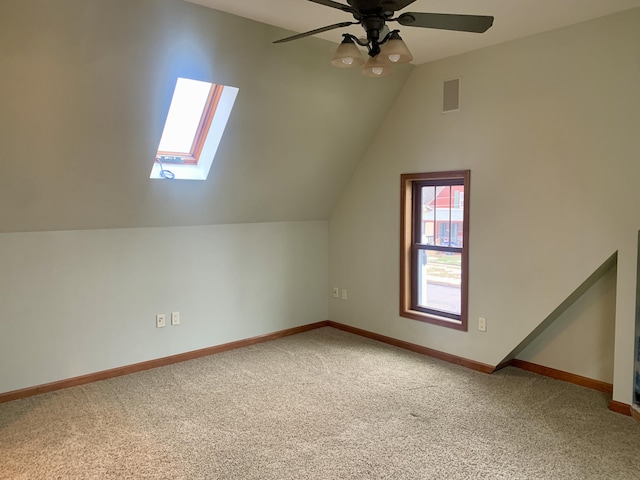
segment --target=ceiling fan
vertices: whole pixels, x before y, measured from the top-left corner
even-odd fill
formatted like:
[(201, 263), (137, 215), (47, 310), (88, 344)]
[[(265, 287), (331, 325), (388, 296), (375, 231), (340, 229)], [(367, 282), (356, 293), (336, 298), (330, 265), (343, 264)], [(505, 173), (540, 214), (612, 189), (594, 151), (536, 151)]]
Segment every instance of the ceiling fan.
[[(356, 21), (342, 22), (278, 40), (272, 43), (284, 43), (331, 30), (360, 24), (366, 32), (366, 39), (349, 34), (343, 34), (344, 39), (335, 54), (331, 62), (334, 66), (345, 67), (364, 65), (363, 74), (376, 77), (385, 76), (393, 72), (392, 63), (409, 63), (413, 58), (406, 45), (402, 40), (398, 30), (388, 31), (387, 22), (397, 22), (401, 25), (406, 26), (468, 32), (483, 33), (493, 25), (494, 16), (488, 16), (433, 13), (405, 12), (396, 17), (395, 14), (417, 0), (347, 0), (348, 5), (331, 0), (307, 0), (314, 3), (341, 10), (352, 15)], [(367, 48), (369, 58), (366, 63), (356, 44)]]

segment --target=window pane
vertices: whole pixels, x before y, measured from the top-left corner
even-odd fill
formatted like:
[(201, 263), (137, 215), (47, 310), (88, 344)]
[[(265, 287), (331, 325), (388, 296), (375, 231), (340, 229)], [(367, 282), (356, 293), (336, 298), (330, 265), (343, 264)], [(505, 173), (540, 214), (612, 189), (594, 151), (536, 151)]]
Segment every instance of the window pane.
[(434, 202), (436, 194), (435, 187), (431, 186), (421, 187), (421, 205), (422, 209), (421, 216), (421, 231), (422, 233), (420, 243), (428, 245), (435, 245), (435, 232), (434, 228), (435, 214), (435, 202)]
[(457, 198), (457, 207), (455, 204), (451, 211), (451, 238), (452, 246), (463, 248), (463, 232), (464, 210), (464, 186), (460, 185), (452, 186), (452, 190)]
[(437, 187), (436, 198), (436, 223), (435, 227), (436, 231), (436, 245), (445, 246), (450, 246), (450, 223), (451, 213), (450, 209), (451, 199), (451, 187), (447, 186), (443, 187)]
[(160, 152), (172, 152), (184, 154), (190, 153), (212, 85), (211, 83), (182, 78), (178, 78), (175, 90), (158, 150)]
[(418, 286), (418, 306), (459, 315), (461, 314), (461, 263), (462, 257), (461, 253), (442, 252), (427, 250), (418, 250)]

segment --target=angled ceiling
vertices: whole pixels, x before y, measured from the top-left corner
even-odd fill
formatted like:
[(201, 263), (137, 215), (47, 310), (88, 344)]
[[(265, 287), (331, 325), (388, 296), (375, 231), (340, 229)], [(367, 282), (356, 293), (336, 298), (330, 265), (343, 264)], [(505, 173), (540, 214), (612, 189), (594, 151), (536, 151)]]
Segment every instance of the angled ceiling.
[[(178, 0), (0, 0), (0, 145), (0, 232), (12, 232), (201, 225), (326, 219), (413, 67), (405, 64), (392, 76), (375, 83), (356, 71), (327, 68), (326, 57), (332, 55), (333, 43), (315, 37), (281, 50), (269, 40), (288, 33), (279, 28)], [(177, 76), (238, 87), (239, 93), (207, 181), (153, 180), (149, 178)]]
[[(485, 34), (441, 31), (398, 26), (392, 28), (400, 28), (402, 36), (414, 56), (414, 64), (419, 64), (573, 24), (631, 8), (640, 7), (640, 0), (418, 0), (402, 11), (488, 15), (495, 16), (494, 26)], [(302, 32), (353, 19), (349, 14), (304, 0), (185, 0), (296, 32)], [(348, 32), (359, 36), (363, 30), (357, 25), (320, 34), (319, 37), (336, 42), (340, 42), (342, 33)], [(342, 4), (347, 0), (337, 0)]]
[[(414, 67), (405, 64), (392, 76), (375, 82), (356, 71), (331, 68), (327, 63), (336, 44), (313, 37), (279, 46), (270, 43), (289, 34), (287, 30), (259, 22), (181, 0), (1, 0), (0, 5), (0, 134), (2, 173), (0, 177), (0, 232), (13, 232), (311, 220), (326, 219)], [(149, 180), (149, 175), (177, 76), (212, 81), (241, 89), (207, 182)], [(414, 10), (496, 14), (496, 35), (504, 28), (519, 30), (494, 11), (492, 5), (546, 29), (588, 18), (640, 4), (640, 0), (527, 0), (441, 1), (417, 0)], [(205, 0), (219, 8), (244, 8), (243, 16), (262, 11), (276, 19), (299, 19), (308, 23), (288, 29), (305, 30), (336, 21), (326, 17), (342, 13), (304, 0)], [(465, 48), (449, 40), (459, 34), (413, 29), (418, 35), (428, 35), (425, 48), (442, 56), (481, 46), (478, 34)], [(535, 23), (552, 9), (555, 22)], [(421, 42), (407, 40), (415, 55)], [(538, 9), (519, 13), (527, 4)], [(287, 9), (287, 4), (298, 9), (299, 15)], [(533, 30), (513, 32), (523, 36)]]

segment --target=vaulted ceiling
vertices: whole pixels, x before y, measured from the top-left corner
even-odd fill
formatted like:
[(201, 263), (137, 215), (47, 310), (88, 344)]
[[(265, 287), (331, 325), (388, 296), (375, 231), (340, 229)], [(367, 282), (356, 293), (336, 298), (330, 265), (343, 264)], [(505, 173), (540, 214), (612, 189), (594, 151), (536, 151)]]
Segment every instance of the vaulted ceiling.
[[(326, 219), (378, 130), (414, 67), (405, 64), (391, 77), (370, 80), (355, 70), (334, 69), (328, 64), (340, 32), (326, 34), (333, 42), (314, 37), (282, 45), (271, 44), (278, 38), (343, 19), (341, 12), (302, 0), (196, 0), (239, 16), (181, 0), (1, 0), (0, 5), (0, 163), (0, 232), (117, 228)], [(177, 77), (181, 76), (239, 87), (239, 94), (208, 179), (203, 182), (148, 179)], [(465, 0), (453, 1), (417, 0), (410, 10), (459, 12), (496, 15), (495, 27), (485, 36), (413, 29), (404, 36), (419, 63), (638, 5), (640, 0)]]
[[(270, 43), (288, 31), (179, 0), (4, 0), (0, 2), (0, 160), (0, 231), (5, 232), (310, 220), (325, 220), (413, 67), (407, 64), (392, 77), (375, 82), (355, 71), (344, 71), (326, 65), (335, 45), (325, 40), (313, 38), (284, 49)], [(177, 181), (148, 179), (176, 80), (179, 76), (239, 87), (239, 93), (207, 181)]]
[[(486, 15), (495, 16), (494, 26), (485, 34), (440, 31), (399, 26), (396, 22), (391, 28), (399, 28), (414, 57), (414, 63), (419, 64), (573, 24), (620, 11), (640, 6), (640, 0), (424, 0), (417, 0), (402, 11)], [(328, 25), (352, 20), (349, 14), (305, 0), (185, 0), (297, 32), (304, 32)], [(322, 38), (337, 42), (341, 41), (341, 34), (347, 32), (359, 35), (363, 32), (358, 25), (317, 35)], [(338, 0), (338, 3), (346, 4), (348, 0)]]

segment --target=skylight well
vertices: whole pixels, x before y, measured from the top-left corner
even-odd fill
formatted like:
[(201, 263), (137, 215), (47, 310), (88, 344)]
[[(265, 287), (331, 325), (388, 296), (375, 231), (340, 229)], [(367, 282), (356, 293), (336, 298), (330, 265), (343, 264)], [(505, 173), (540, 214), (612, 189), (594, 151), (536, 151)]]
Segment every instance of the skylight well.
[(237, 88), (184, 78), (178, 78), (150, 177), (156, 179), (206, 180), (236, 98), (238, 92)]

